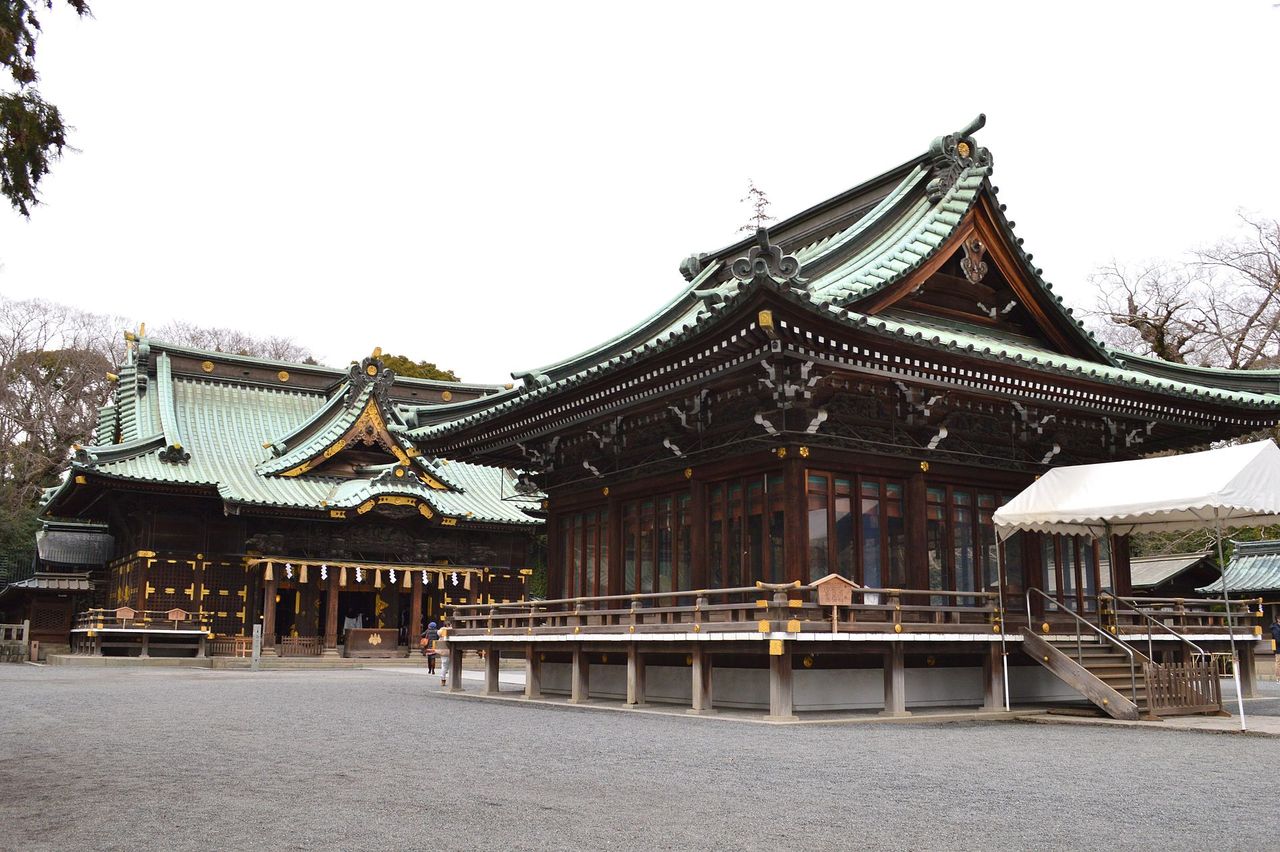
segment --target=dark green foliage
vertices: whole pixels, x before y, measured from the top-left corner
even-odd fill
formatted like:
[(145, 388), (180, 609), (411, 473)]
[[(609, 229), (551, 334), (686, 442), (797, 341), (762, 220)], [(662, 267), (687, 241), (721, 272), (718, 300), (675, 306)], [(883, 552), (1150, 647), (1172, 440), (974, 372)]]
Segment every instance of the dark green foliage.
[(423, 361), (415, 362), (404, 356), (398, 355), (383, 355), (381, 359), (385, 367), (392, 369), (399, 376), (420, 378), (456, 382), (461, 380), (453, 371), (439, 368), (435, 363)]
[[(67, 127), (57, 107), (46, 102), (33, 87), (38, 78), (35, 67), (36, 43), (41, 28), (36, 13), (37, 8), (52, 9), (53, 0), (0, 0), (0, 65), (8, 69), (17, 88), (16, 92), (0, 93), (0, 191), (19, 212), (29, 217), (31, 207), (39, 203), (37, 189), (41, 179), (49, 173), (51, 163), (60, 157), (67, 144)], [(66, 0), (79, 16), (87, 16), (90, 12), (87, 0)]]
[(20, 506), (16, 510), (0, 514), (0, 585), (27, 577), (34, 556), (35, 534), (40, 525), (36, 515), (36, 508), (32, 506)]

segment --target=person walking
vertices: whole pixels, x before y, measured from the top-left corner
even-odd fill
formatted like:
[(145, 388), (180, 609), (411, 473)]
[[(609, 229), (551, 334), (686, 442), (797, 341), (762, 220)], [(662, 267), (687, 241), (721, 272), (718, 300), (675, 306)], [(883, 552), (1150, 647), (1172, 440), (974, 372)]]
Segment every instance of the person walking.
[(447, 639), (448, 633), (447, 620), (441, 627), (438, 632), (437, 647), (437, 652), (442, 659), (441, 678), (441, 686), (445, 685), (450, 675), (452, 667), (455, 663), (453, 650), (449, 646)]
[(435, 621), (429, 623), (421, 638), (420, 642), (424, 656), (427, 656), (428, 674), (434, 674), (436, 670), (436, 664), (438, 653), (436, 645), (439, 639), (439, 632)]
[(1280, 659), (1280, 609), (1277, 612), (1270, 627), (1270, 631), (1273, 642), (1273, 651), (1278, 653), (1278, 659)]

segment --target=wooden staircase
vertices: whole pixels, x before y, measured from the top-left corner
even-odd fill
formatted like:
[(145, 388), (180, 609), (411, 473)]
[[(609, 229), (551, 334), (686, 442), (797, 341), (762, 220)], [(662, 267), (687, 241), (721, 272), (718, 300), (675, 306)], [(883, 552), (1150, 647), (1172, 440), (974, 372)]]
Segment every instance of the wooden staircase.
[[(1145, 719), (1156, 720), (1164, 716), (1206, 713), (1222, 713), (1220, 683), (1214, 666), (1204, 658), (1189, 657), (1184, 663), (1161, 665), (1112, 632), (1105, 632), (1060, 603), (1054, 603), (1057, 609), (1072, 616), (1077, 624), (1077, 633), (1066, 636), (1045, 637), (1027, 628), (1022, 629), (1024, 651), (1030, 656), (1113, 718), (1129, 720)], [(1028, 590), (1028, 621), (1030, 617), (1030, 594), (1044, 595), (1038, 590)]]
[(1093, 640), (1082, 640), (1078, 656), (1075, 638), (1068, 641), (1052, 641), (1023, 628), (1024, 651), (1069, 686), (1081, 693), (1104, 712), (1116, 719), (1136, 720), (1150, 714), (1145, 676), (1142, 664), (1135, 660), (1131, 678), (1130, 657), (1120, 650)]

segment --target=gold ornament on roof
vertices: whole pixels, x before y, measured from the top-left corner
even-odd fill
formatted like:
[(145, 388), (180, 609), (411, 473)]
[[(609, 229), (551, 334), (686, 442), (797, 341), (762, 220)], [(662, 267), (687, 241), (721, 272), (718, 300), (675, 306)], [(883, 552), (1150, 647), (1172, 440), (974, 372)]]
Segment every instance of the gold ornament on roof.
[(450, 390), (446, 390), (442, 392), (441, 397), (443, 401), (447, 402), (451, 400), (453, 395)]
[(201, 363), (201, 368), (204, 372), (209, 373), (213, 372), (214, 367), (214, 363), (208, 360), (206, 360)]
[(971, 149), (968, 143), (963, 140), (956, 145), (956, 151), (959, 156), (966, 158), (970, 156)]
[(290, 377), (288, 372), (282, 370), (277, 373), (278, 379), (282, 382), (287, 382)]

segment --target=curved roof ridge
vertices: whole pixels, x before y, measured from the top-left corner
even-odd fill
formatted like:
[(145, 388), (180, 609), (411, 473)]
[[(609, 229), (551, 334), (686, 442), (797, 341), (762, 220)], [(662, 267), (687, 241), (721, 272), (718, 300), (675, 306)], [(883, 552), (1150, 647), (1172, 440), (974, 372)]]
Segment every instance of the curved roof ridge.
[(156, 385), (157, 400), (161, 429), (167, 446), (161, 454), (161, 460), (176, 463), (185, 463), (191, 459), (190, 451), (184, 447), (184, 442), (180, 432), (174, 402), (171, 366), (167, 353), (161, 352), (156, 359), (157, 380)]
[(595, 363), (615, 356), (605, 354), (620, 347), (624, 351), (634, 348), (639, 340), (651, 336), (654, 329), (669, 325), (671, 320), (685, 314), (702, 301), (697, 294), (698, 288), (708, 281), (722, 265), (718, 260), (709, 264), (695, 276), (689, 284), (655, 313), (607, 341), (563, 360), (533, 369), (513, 372), (512, 378), (530, 385), (540, 383), (539, 376), (554, 381), (570, 374), (578, 364), (588, 361)]

